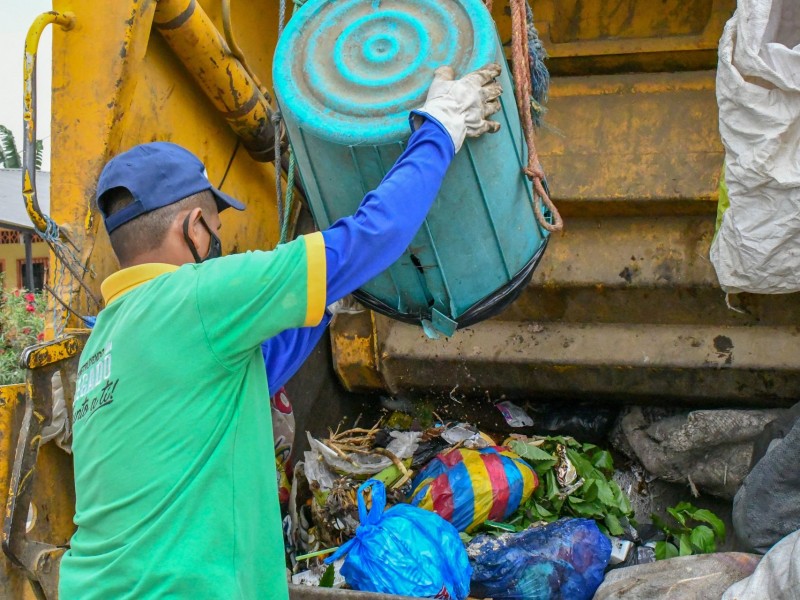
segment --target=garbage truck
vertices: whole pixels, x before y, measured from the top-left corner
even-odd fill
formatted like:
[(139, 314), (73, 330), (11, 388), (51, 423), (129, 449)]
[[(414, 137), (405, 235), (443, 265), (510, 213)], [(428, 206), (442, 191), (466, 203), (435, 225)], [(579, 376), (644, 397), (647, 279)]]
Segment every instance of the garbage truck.
[[(735, 0), (536, 0), (532, 9), (551, 78), (546, 111), (535, 135), (540, 161), (566, 226), (551, 236), (539, 264), (500, 313), (441, 336), (368, 307), (338, 314), (326, 338), (289, 385), (300, 429), (322, 432), (360, 404), (380, 397), (452, 399), (473, 415), (496, 413), (496, 400), (541, 402), (754, 407), (784, 406), (796, 397), (800, 376), (799, 299), (795, 296), (725, 295), (719, 288), (707, 253), (714, 234), (723, 149), (718, 136), (715, 79), (718, 40), (735, 7)], [(102, 309), (99, 284), (118, 267), (93, 198), (99, 173), (109, 158), (139, 143), (161, 140), (179, 143), (201, 158), (214, 185), (248, 204), (246, 213), (222, 214), (224, 253), (273, 248), (280, 240), (314, 228), (307, 193), (315, 175), (294, 166), (273, 93), (273, 56), (282, 30), (302, 4), (273, 0), (122, 0), (101, 4), (87, 0), (53, 0), (53, 10), (36, 18), (26, 39), (24, 83), (26, 161), (33, 161), (37, 95), (52, 94), (51, 214), (39, 210), (33, 162), (26, 162), (22, 201), (51, 250), (46, 341), (25, 351), (26, 384), (0, 387), (0, 493), (5, 500), (0, 598), (57, 598), (58, 563), (73, 533), (74, 490), (70, 456), (53, 431), (69, 431), (69, 421), (56, 423), (58, 413), (70, 415), (78, 361), (93, 317)], [(35, 88), (38, 38), (47, 26), (53, 29), (52, 89)], [(507, 1), (488, 2), (503, 49), (509, 57), (513, 26)], [(360, 592), (294, 587), (292, 598), (362, 598)], [(464, 237), (465, 247), (478, 241)]]

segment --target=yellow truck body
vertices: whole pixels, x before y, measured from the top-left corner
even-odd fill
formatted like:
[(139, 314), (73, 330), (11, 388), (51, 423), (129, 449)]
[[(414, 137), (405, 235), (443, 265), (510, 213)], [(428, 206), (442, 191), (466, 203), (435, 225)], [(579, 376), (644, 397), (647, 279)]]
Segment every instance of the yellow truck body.
[[(330, 339), (313, 359), (316, 369), (300, 373), (308, 405), (320, 397), (343, 397), (332, 371), (347, 391), (410, 394), (460, 392), (476, 403), (487, 397), (602, 398), (617, 401), (778, 405), (793, 399), (800, 379), (796, 297), (741, 296), (730, 301), (743, 312), (729, 310), (707, 257), (714, 230), (718, 181), (723, 159), (714, 89), (717, 40), (736, 0), (540, 0), (534, 3), (537, 27), (546, 48), (553, 77), (547, 115), (536, 142), (554, 195), (567, 224), (563, 233), (555, 236), (527, 291), (504, 315), (446, 339), (430, 340), (419, 329), (367, 312), (337, 317)], [(54, 15), (37, 23), (53, 26), (51, 215), (80, 267), (78, 275), (59, 269), (57, 256), (51, 256), (50, 284), (64, 303), (82, 315), (97, 313), (100, 282), (118, 268), (93, 200), (98, 175), (106, 160), (138, 143), (164, 139), (186, 146), (205, 162), (211, 182), (248, 204), (246, 213), (225, 212), (221, 237), (225, 253), (274, 247), (279, 236), (270, 131), (271, 61), (278, 34), (279, 1), (120, 0), (103, 4), (87, 0), (53, 0)], [(52, 443), (39, 445), (41, 429), (49, 419), (50, 377), (57, 370), (70, 381), (86, 334), (60, 303), (48, 327), (48, 343), (27, 352), (28, 384), (0, 388), (0, 496), (6, 497), (0, 598), (55, 597), (58, 560), (73, 531), (74, 496), (70, 456)], [(510, 40), (510, 15), (505, 1), (494, 0), (492, 8), (502, 42)], [(297, 208), (291, 223), (307, 228), (309, 216)], [(32, 196), (33, 181), (26, 181), (26, 200), (39, 226)], [(334, 414), (321, 405), (317, 419)]]

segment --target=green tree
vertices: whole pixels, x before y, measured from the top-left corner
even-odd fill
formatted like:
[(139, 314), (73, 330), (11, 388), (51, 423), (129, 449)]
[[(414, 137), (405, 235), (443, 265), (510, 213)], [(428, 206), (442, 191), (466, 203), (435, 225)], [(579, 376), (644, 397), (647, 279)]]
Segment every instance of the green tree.
[[(12, 132), (6, 127), (0, 124), (0, 167), (9, 169), (22, 167), (22, 158), (16, 144), (16, 141)], [(37, 170), (41, 169), (43, 150), (43, 140), (37, 140), (36, 145), (36, 150), (35, 165)]]

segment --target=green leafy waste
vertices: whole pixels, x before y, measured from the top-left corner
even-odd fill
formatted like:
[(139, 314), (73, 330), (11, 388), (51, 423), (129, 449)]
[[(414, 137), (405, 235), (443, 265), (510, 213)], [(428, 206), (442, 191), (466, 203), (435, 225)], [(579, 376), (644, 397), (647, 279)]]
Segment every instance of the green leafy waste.
[(653, 523), (665, 533), (667, 540), (656, 542), (655, 547), (656, 560), (661, 560), (675, 557), (716, 552), (717, 544), (725, 540), (726, 531), (724, 523), (710, 510), (698, 508), (688, 502), (682, 502), (666, 510), (674, 523), (669, 523), (657, 515), (652, 515)]
[[(532, 496), (506, 523), (521, 531), (535, 523), (551, 523), (562, 517), (578, 517), (594, 519), (605, 534), (620, 535), (624, 533), (622, 521), (631, 521), (632, 509), (629, 500), (612, 478), (614, 470), (613, 459), (610, 453), (593, 444), (579, 442), (572, 437), (554, 436), (510, 441), (510, 448), (532, 466), (539, 478), (539, 485)], [(563, 467), (561, 457), (565, 455), (576, 471), (577, 477), (571, 485), (560, 485), (557, 474), (559, 466)], [(560, 456), (558, 447), (563, 447)]]
[(334, 584), (335, 578), (335, 572), (334, 565), (330, 564), (322, 576), (318, 587), (328, 588), (332, 588)]

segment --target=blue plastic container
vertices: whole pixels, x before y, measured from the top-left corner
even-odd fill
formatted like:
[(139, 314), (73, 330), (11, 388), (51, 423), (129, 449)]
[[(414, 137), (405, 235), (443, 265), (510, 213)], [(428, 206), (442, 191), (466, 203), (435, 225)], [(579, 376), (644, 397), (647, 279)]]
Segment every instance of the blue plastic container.
[(523, 173), (527, 152), (514, 99), (512, 84), (492, 18), (480, 0), (310, 0), (291, 18), (276, 49), (273, 74), (275, 90), (315, 222), (321, 229), (354, 212), (365, 194), (377, 186), (403, 150), (409, 135), (408, 112), (423, 105), (435, 68), (450, 64), (459, 77), (492, 61), (503, 65), (501, 111), (492, 117), (502, 125), (499, 133), (468, 140), (455, 158), (426, 221), (405, 254), (385, 272), (372, 280), (355, 294), (361, 302), (379, 312), (450, 335), (458, 328), (494, 315), (516, 298), (526, 285), (547, 244), (547, 232), (536, 223), (531, 185)]

